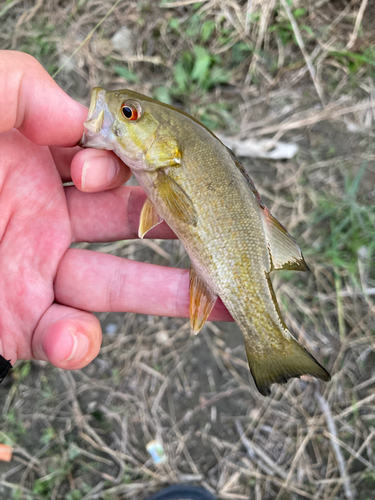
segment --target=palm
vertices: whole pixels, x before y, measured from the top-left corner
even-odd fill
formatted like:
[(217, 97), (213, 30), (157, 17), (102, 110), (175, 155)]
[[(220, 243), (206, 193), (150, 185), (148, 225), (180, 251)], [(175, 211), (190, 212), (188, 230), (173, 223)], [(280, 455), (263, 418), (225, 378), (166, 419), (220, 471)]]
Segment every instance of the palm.
[(26, 139), (16, 130), (0, 135), (0, 146), (3, 169), (0, 184), (1, 193), (0, 202), (0, 225), (2, 232), (2, 239), (0, 247), (0, 300), (3, 305), (0, 320), (1, 342), (7, 345), (7, 356), (13, 359), (17, 357), (27, 359), (34, 357), (33, 342), (33, 333), (45, 314), (54, 302), (54, 280), (59, 262), (71, 243), (71, 230), (67, 205), (61, 180), (48, 148), (37, 146)]

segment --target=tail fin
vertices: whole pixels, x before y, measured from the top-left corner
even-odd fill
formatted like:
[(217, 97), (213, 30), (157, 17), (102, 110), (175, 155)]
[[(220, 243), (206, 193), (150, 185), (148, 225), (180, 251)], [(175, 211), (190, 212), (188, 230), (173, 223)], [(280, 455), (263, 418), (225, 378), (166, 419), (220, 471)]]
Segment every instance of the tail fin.
[(292, 336), (288, 339), (286, 348), (278, 349), (274, 347), (263, 356), (261, 355), (252, 348), (250, 336), (245, 335), (245, 341), (246, 351), (250, 369), (256, 385), (260, 393), (265, 396), (270, 395), (270, 386), (274, 383), (286, 383), (288, 379), (306, 374), (314, 376), (325, 381), (329, 381), (331, 379), (330, 375), (301, 344), (298, 343)]

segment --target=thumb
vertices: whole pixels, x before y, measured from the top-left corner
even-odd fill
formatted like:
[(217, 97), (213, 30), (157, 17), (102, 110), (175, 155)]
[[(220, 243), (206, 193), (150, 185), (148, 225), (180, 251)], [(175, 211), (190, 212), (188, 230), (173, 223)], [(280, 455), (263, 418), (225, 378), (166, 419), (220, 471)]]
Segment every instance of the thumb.
[(36, 144), (54, 146), (75, 146), (83, 134), (83, 122), (87, 116), (87, 108), (70, 98), (56, 83), (36, 59), (29, 55), (21, 52), (0, 50), (0, 133), (17, 127), (25, 136)]
[(82, 368), (92, 361), (99, 353), (101, 342), (101, 329), (99, 320), (91, 313), (68, 307), (57, 304), (52, 304), (42, 317), (34, 333), (32, 344), (33, 357), (36, 359), (47, 360), (57, 367), (72, 370)]

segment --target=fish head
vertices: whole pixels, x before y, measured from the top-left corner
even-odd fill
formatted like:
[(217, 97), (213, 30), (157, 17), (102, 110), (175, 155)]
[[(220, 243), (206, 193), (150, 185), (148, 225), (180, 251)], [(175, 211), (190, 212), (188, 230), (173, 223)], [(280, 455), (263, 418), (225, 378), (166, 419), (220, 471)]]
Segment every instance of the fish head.
[[(144, 169), (146, 164), (158, 159), (170, 156), (170, 150), (176, 148), (172, 125), (173, 120), (171, 116), (173, 112), (161, 103), (136, 92), (128, 90), (107, 91), (99, 87), (92, 89), (90, 107), (88, 117), (84, 124), (85, 130), (79, 145), (83, 147), (112, 150), (133, 170)], [(150, 152), (155, 152), (159, 158), (150, 158)], [(162, 137), (159, 130), (163, 130)]]

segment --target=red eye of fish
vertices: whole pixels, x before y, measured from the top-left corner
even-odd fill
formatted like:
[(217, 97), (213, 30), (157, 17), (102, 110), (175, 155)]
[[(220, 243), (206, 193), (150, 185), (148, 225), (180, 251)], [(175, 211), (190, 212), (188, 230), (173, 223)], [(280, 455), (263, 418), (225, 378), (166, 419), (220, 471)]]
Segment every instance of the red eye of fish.
[(140, 106), (135, 103), (126, 101), (122, 104), (121, 109), (122, 115), (128, 120), (132, 121), (136, 121), (140, 116), (141, 112), (141, 110)]

